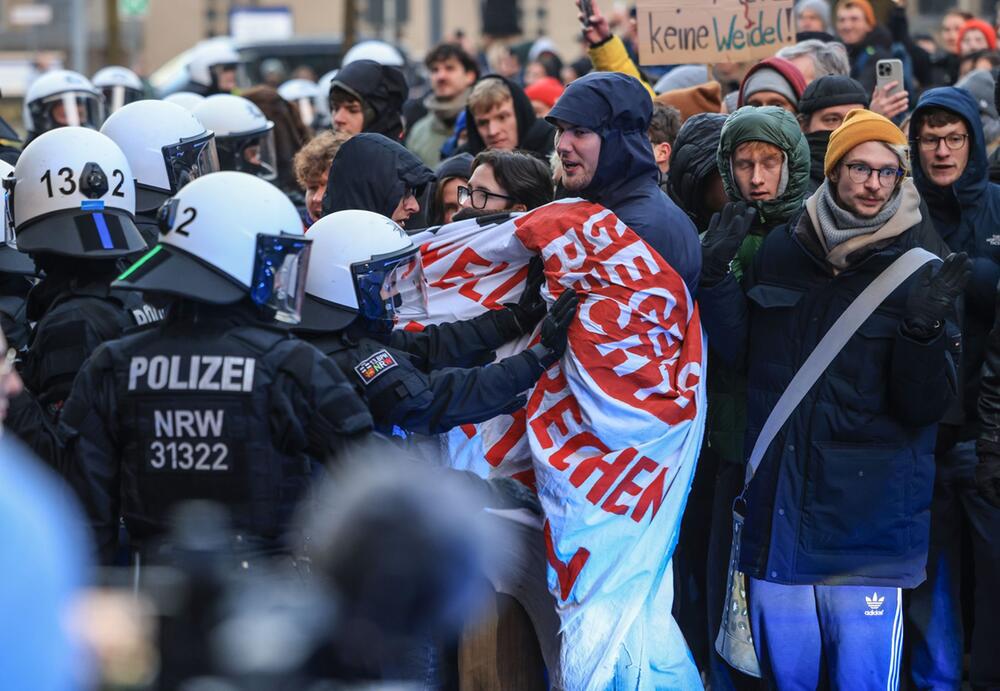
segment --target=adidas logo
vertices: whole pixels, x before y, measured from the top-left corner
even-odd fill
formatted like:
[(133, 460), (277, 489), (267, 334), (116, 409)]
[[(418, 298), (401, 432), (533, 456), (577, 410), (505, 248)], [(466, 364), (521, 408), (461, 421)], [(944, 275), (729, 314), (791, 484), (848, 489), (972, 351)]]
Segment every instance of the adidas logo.
[(871, 597), (866, 596), (865, 599), (868, 607), (867, 611), (864, 612), (865, 616), (881, 616), (885, 613), (882, 608), (885, 598), (884, 596), (879, 596), (876, 591)]

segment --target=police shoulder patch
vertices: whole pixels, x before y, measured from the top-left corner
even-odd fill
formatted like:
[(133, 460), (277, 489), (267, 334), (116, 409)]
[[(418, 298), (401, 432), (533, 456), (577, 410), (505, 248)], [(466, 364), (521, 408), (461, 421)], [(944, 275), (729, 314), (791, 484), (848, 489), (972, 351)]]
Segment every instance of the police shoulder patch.
[(394, 356), (384, 349), (376, 352), (356, 365), (353, 369), (359, 376), (365, 385), (369, 384), (385, 372), (398, 366), (398, 363)]

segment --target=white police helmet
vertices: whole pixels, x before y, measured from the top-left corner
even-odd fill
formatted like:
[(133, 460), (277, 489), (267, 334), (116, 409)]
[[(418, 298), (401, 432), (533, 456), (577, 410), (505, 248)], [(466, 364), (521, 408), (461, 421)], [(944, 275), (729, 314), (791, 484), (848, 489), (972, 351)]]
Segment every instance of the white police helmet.
[(209, 174), (192, 181), (161, 207), (159, 214), (161, 237), (159, 244), (137, 261), (112, 286), (186, 297), (213, 304), (233, 304), (249, 296), (256, 305), (275, 310), (275, 318), (294, 324), (299, 318), (308, 261), (310, 241), (305, 238), (301, 220), (293, 204), (278, 188), (251, 175), (229, 171)]
[(215, 133), (217, 151), (221, 169), (249, 173), (267, 180), (274, 180), (277, 176), (277, 160), (273, 132), (274, 125), (253, 102), (241, 97), (228, 94), (217, 94), (207, 98), (194, 109), (193, 113), (204, 126)]
[(179, 91), (162, 98), (163, 101), (177, 105), (191, 111), (205, 99), (203, 95), (188, 91)]
[(68, 70), (55, 70), (43, 74), (33, 81), (26, 92), (23, 107), (23, 122), (31, 138), (51, 130), (66, 126), (78, 126), (96, 129), (103, 123), (104, 111), (102, 95), (86, 77), (76, 72)]
[[(18, 251), (8, 201), (8, 192), (4, 188), (3, 195), (3, 238), (0, 244), (0, 273), (29, 275), (35, 273), (34, 263), (28, 255)], [(14, 173), (14, 166), (0, 159), (0, 180), (6, 179)]]
[(143, 100), (128, 105), (110, 116), (100, 131), (115, 141), (125, 154), (135, 177), (137, 192), (137, 210), (148, 211), (159, 207), (163, 201), (193, 179), (220, 169), (213, 134), (190, 112), (177, 105), (163, 101)]
[(125, 155), (114, 141), (97, 131), (76, 127), (64, 127), (40, 135), (22, 151), (12, 177), (5, 180), (18, 249), (27, 253), (44, 253), (93, 258), (117, 257), (134, 253), (145, 248), (145, 243), (135, 225), (135, 187), (131, 169)]
[(344, 56), (341, 65), (343, 67), (355, 61), (365, 59), (374, 61), (382, 65), (401, 67), (405, 66), (405, 60), (399, 50), (390, 44), (379, 40), (367, 40), (355, 44)]
[(241, 58), (228, 39), (224, 38), (215, 38), (203, 42), (196, 46), (188, 66), (188, 71), (191, 81), (202, 86), (218, 89), (218, 77), (221, 71), (230, 70), (237, 70), (241, 62)]
[(93, 85), (103, 93), (107, 113), (114, 113), (125, 105), (140, 100), (144, 97), (144, 87), (139, 77), (130, 69), (120, 66), (108, 66), (95, 73), (92, 79)]
[(300, 328), (323, 331), (343, 328), (360, 315), (368, 319), (371, 324), (390, 328), (397, 319), (419, 319), (427, 317), (427, 291), (418, 249), (403, 229), (389, 218), (373, 212), (360, 210), (346, 210), (327, 215), (310, 226), (309, 236), (313, 241), (311, 270), (306, 283), (306, 295)]
[(335, 69), (321, 76), (317, 83), (317, 92), (315, 100), (315, 107), (317, 114), (317, 120), (316, 125), (317, 129), (328, 128), (331, 123), (331, 117), (329, 97), (332, 83), (339, 71)]
[(299, 111), (301, 120), (306, 127), (313, 127), (316, 115), (315, 102), (318, 92), (317, 84), (307, 79), (292, 79), (285, 82), (278, 88), (278, 92), (282, 99), (291, 103), (295, 103)]

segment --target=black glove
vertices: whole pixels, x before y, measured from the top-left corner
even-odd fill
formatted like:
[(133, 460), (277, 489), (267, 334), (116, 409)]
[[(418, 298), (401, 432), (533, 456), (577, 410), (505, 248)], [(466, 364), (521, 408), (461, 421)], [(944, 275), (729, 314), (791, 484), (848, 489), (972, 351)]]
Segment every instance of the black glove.
[(504, 305), (513, 315), (522, 335), (532, 332), (537, 324), (546, 314), (546, 304), (541, 295), (541, 290), (544, 280), (544, 266), (541, 257), (536, 256), (528, 264), (529, 269), (523, 292), (517, 303), (509, 303)]
[(708, 229), (702, 239), (702, 265), (701, 284), (709, 287), (717, 284), (723, 280), (729, 272), (730, 265), (757, 216), (757, 209), (741, 201), (726, 204), (722, 211), (713, 215)]
[(568, 329), (575, 316), (579, 300), (577, 293), (572, 288), (567, 288), (552, 306), (542, 323), (540, 338), (540, 343), (533, 346), (528, 350), (535, 354), (543, 368), (547, 368), (560, 359), (566, 350), (568, 338)]
[(1000, 508), (1000, 456), (989, 454), (981, 454), (975, 470), (975, 482), (980, 496), (994, 507)]
[(945, 259), (937, 272), (932, 274), (931, 266), (926, 266), (909, 292), (903, 322), (903, 331), (908, 335), (919, 340), (929, 341), (938, 334), (945, 320), (953, 314), (956, 300), (962, 295), (971, 275), (972, 263), (965, 253), (952, 253)]

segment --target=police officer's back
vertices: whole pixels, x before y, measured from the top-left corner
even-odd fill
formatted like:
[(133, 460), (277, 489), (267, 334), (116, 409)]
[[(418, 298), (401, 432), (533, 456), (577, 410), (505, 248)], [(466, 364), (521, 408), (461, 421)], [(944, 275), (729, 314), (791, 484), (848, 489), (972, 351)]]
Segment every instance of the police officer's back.
[(524, 394), (565, 350), (567, 330), (575, 312), (577, 298), (573, 290), (555, 304), (543, 323), (540, 343), (519, 354), (492, 364), (497, 347), (531, 332), (545, 313), (545, 303), (538, 295), (540, 272), (522, 301), (466, 321), (431, 326), (418, 333), (391, 329), (397, 320), (426, 318), (426, 292), (418, 251), (403, 229), (386, 217), (368, 211), (354, 210), (333, 213), (314, 223), (308, 235), (313, 240), (311, 269), (306, 285), (302, 322), (296, 327), (299, 334), (332, 357), (368, 403), (377, 426), (386, 432), (398, 427), (409, 432), (440, 433), (460, 424), (481, 422), (524, 406)]
[(36, 323), (22, 362), (22, 376), (28, 389), (37, 397), (50, 415), (56, 416), (81, 365), (99, 343), (120, 335), (126, 328), (158, 319), (159, 311), (145, 304), (138, 293), (112, 290), (110, 284), (117, 272), (117, 261), (146, 248), (134, 222), (135, 190), (130, 167), (120, 149), (103, 134), (81, 127), (62, 127), (41, 134), (25, 148), (11, 177), (6, 179), (18, 249), (31, 257), (44, 278), (27, 294), (26, 317)]
[[(5, 194), (3, 204), (3, 236), (0, 242), (0, 324), (9, 346), (20, 352), (27, 346), (30, 330), (29, 324), (26, 314), (26, 301), (29, 290), (33, 284), (32, 278), (36, 275), (35, 264), (28, 255), (18, 251)], [(14, 166), (0, 159), (0, 179), (6, 178), (14, 172)]]
[(170, 507), (182, 500), (200, 498), (222, 502), (231, 512), (235, 527), (266, 545), (278, 544), (294, 507), (309, 482), (312, 466), (332, 454), (343, 439), (365, 432), (372, 425), (369, 413), (335, 365), (315, 349), (277, 326), (274, 317), (295, 320), (306, 268), (303, 261), (308, 244), (293, 206), (276, 187), (245, 174), (222, 171), (194, 180), (163, 207), (165, 233), (159, 244), (122, 275), (116, 284), (173, 297), (164, 322), (101, 346), (81, 372), (60, 422), (69, 452), (68, 476), (91, 515), (103, 558), (109, 559), (116, 545), (119, 511), (133, 541), (141, 547), (163, 532)]

